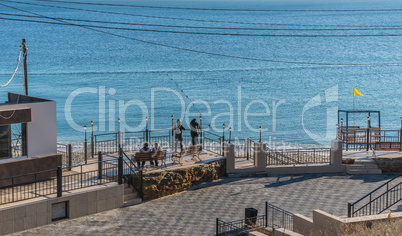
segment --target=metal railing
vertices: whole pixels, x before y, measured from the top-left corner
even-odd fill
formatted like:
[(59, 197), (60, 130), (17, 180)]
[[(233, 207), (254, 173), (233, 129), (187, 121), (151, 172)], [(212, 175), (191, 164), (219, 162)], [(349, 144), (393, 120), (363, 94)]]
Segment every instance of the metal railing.
[[(120, 150), (120, 154), (118, 154), (123, 156), (122, 161), (123, 159), (123, 176), (127, 184), (134, 188), (137, 192), (142, 200), (143, 200), (143, 171), (139, 169), (136, 165), (126, 153), (121, 149)], [(135, 183), (135, 179), (136, 179), (140, 180), (138, 182), (140, 183)], [(127, 170), (129, 171), (124, 171)]]
[(354, 217), (370, 215), (379, 214), (390, 208), (398, 202), (402, 200), (402, 178), (400, 178), (402, 174), (398, 175), (377, 188), (363, 197), (357, 201), (353, 203), (348, 203), (348, 217)]
[[(103, 154), (100, 153), (99, 158), (100, 161), (89, 164), (83, 164), (74, 166), (62, 167), (55, 169), (16, 176), (0, 179), (0, 192), (0, 205), (49, 195), (56, 194), (59, 198), (63, 192), (99, 185), (107, 183), (119, 181), (118, 174), (123, 172), (122, 168), (118, 168), (118, 159), (106, 160), (102, 160)], [(83, 168), (89, 165), (96, 165), (99, 167), (95, 170), (84, 171)], [(74, 168), (74, 172), (65, 172), (69, 170)]]
[(271, 204), (265, 201), (265, 214), (263, 215), (252, 217), (230, 222), (221, 221), (218, 217), (216, 220), (216, 236), (243, 235), (248, 235), (251, 230), (256, 230), (260, 228), (264, 228), (269, 227), (273, 229), (280, 228), (284, 228), (289, 230), (293, 230), (293, 213), (287, 211)]
[(57, 146), (57, 153), (61, 155), (62, 157), (62, 166), (65, 167), (77, 165), (85, 163), (87, 163), (89, 152), (89, 145), (84, 141), (81, 145), (63, 144), (58, 143)]
[(310, 148), (306, 149), (286, 149), (278, 150), (270, 149), (266, 150), (266, 166), (279, 165), (294, 165), (317, 164), (330, 164), (331, 160), (331, 153), (330, 149), (326, 148)]
[(202, 143), (203, 149), (220, 155), (224, 155), (223, 142), (222, 144), (223, 140), (222, 137), (216, 134), (212, 133), (208, 131), (203, 130), (202, 133)]
[(254, 141), (253, 141), (248, 138), (246, 139), (239, 139), (229, 140), (227, 141), (235, 146), (235, 158), (238, 159), (245, 159), (249, 160), (250, 159), (254, 159)]

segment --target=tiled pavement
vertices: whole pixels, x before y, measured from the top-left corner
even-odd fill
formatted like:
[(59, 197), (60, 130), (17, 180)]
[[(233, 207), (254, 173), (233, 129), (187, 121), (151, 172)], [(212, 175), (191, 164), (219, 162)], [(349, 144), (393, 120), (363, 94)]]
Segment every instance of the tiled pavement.
[(333, 174), (329, 175), (317, 174), (273, 177), (243, 178), (228, 178), (215, 182), (203, 184), (181, 193), (166, 197), (146, 202), (142, 204), (114, 210), (72, 220), (68, 220), (22, 232), (15, 235), (213, 235), (216, 217), (229, 221), (236, 220), (244, 217), (244, 208), (253, 207), (259, 209), (259, 214), (263, 214), (265, 200), (293, 213), (299, 213), (312, 218), (312, 210), (319, 209), (340, 216), (346, 215), (347, 203), (358, 199), (395, 175), (359, 175)]

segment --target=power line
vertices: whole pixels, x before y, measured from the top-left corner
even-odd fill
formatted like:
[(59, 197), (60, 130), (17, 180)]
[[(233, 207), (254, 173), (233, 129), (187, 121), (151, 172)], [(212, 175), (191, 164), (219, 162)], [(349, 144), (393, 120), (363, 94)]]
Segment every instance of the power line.
[(185, 10), (189, 10), (212, 11), (223, 11), (258, 12), (383, 12), (398, 11), (402, 11), (402, 9), (226, 9), (220, 8), (222, 9), (212, 8), (203, 8), (181, 7), (155, 6), (134, 5), (124, 4), (97, 3), (65, 1), (43, 0), (34, 0), (37, 1), (59, 3), (77, 4), (86, 5), (94, 5), (103, 6), (122, 7), (143, 8), (158, 9), (162, 9)]
[[(65, 18), (55, 17), (54, 19), (62, 20), (83, 22), (94, 23), (110, 24), (125, 25), (145, 26), (158, 27), (164, 27), (194, 29), (205, 29), (228, 30), (239, 30), (262, 31), (365, 31), (370, 30), (368, 31), (379, 30), (398, 30), (402, 29), (402, 26), (398, 27), (370, 28), (336, 28), (338, 29), (330, 28), (318, 28), (314, 29), (292, 28), (255, 28), (233, 27), (220, 27), (198, 26), (187, 26), (156, 24), (129, 23), (129, 22), (105, 21), (90, 20), (71, 18)], [(30, 15), (16, 14), (0, 13), (0, 15), (13, 16), (17, 17), (38, 18), (44, 18), (46, 17), (34, 16)], [(15, 19), (13, 18), (2, 18), (5, 19)]]
[[(18, 57), (16, 67), (10, 79), (9, 80), (9, 81), (2, 85), (0, 85), (0, 88), (6, 87), (10, 84), (18, 77), (20, 70), (21, 67), (20, 66), (22, 63), (21, 57), (22, 55), (22, 48), (20, 48), (19, 56)], [(5, 119), (7, 118), (2, 117)]]
[(254, 61), (271, 62), (280, 63), (295, 64), (314, 65), (337, 66), (370, 66), (391, 65), (401, 65), (402, 62), (378, 63), (333, 63), (303, 62), (291, 61), (273, 60), (260, 58), (256, 58), (237, 56), (232, 55), (209, 52), (186, 48), (168, 45), (139, 39), (104, 31), (85, 26), (81, 26), (71, 23), (56, 19), (25, 10), (24, 10), (1, 3), (0, 5), (4, 6), (8, 8), (35, 15), (40, 16), (57, 21), (75, 26), (81, 27), (90, 30), (106, 34), (113, 36), (131, 40), (148, 44), (158, 46), (174, 49), (190, 52), (223, 57), (235, 59), (238, 59)]
[(253, 22), (228, 21), (218, 20), (212, 20), (192, 19), (188, 18), (170, 17), (155, 16), (147, 15), (134, 14), (128, 13), (115, 12), (95, 10), (70, 7), (55, 6), (51, 5), (46, 5), (34, 3), (21, 2), (19, 1), (2, 0), (2, 1), (15, 3), (22, 4), (40, 6), (45, 7), (56, 8), (61, 9), (76, 10), (95, 13), (108, 14), (120, 15), (140, 17), (148, 18), (161, 19), (174, 20), (189, 21), (198, 22), (221, 23), (235, 24), (254, 25), (259, 25), (282, 26), (290, 26), (313, 27), (401, 27), (399, 26), (392, 26), (374, 25), (370, 26), (348, 25), (337, 25), (327, 24), (323, 25), (307, 24), (277, 24), (273, 23)]
[[(301, 35), (293, 34), (254, 34), (232, 33), (226, 33), (204, 32), (178, 31), (164, 30), (151, 29), (131, 28), (115, 27), (103, 26), (89, 25), (83, 24), (61, 23), (54, 22), (40, 21), (21, 19), (10, 18), (0, 17), (0, 19), (14, 21), (20, 21), (34, 23), (50, 24), (57, 25), (61, 25), (74, 26), (96, 28), (118, 30), (133, 31), (150, 32), (163, 33), (182, 34), (203, 35), (226, 36), (230, 36), (263, 37), (290, 37), (305, 38), (314, 37), (335, 38), (342, 37), (340, 38), (349, 37), (401, 37), (402, 34), (346, 34), (342, 35), (338, 34), (327, 34), (329, 35), (321, 34), (299, 34)], [(54, 18), (54, 20), (60, 20), (58, 18)]]

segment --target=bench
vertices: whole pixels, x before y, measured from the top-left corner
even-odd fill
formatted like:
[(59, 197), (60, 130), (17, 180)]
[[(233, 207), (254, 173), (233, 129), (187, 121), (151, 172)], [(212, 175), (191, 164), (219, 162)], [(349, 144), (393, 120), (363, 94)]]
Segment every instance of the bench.
[(202, 160), (199, 156), (202, 150), (202, 144), (197, 144), (199, 145), (193, 145), (185, 147), (182, 148), (180, 152), (174, 153), (174, 155), (172, 155), (173, 161), (173, 163), (178, 162), (178, 164), (182, 165), (182, 163), (180, 161), (181, 158), (185, 156), (192, 155), (194, 155), (193, 156), (192, 160), (196, 156), (200, 162)]
[(135, 155), (132, 156), (132, 160), (135, 162), (150, 161), (154, 161), (161, 160), (163, 165), (166, 167), (166, 151), (152, 151), (148, 152), (136, 152)]

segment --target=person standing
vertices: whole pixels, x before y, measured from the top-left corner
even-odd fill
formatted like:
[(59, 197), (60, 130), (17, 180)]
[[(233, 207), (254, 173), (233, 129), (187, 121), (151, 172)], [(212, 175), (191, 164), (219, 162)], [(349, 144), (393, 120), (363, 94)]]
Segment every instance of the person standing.
[(200, 126), (195, 118), (190, 122), (191, 135), (192, 141), (192, 145), (196, 145), (200, 142), (197, 141), (199, 141), (198, 136), (201, 131), (200, 128)]
[(181, 126), (181, 121), (182, 120), (178, 119), (176, 124), (173, 128), (173, 129), (175, 133), (175, 151), (177, 154), (177, 144), (180, 143), (180, 147), (182, 151), (183, 148), (183, 130), (186, 130), (184, 126), (182, 124)]

